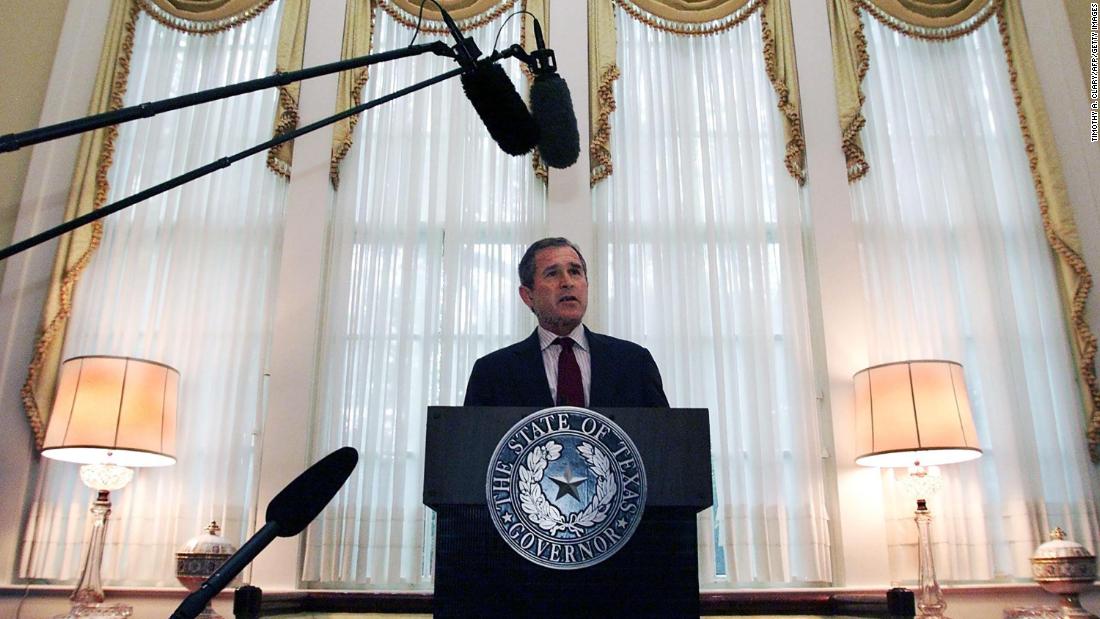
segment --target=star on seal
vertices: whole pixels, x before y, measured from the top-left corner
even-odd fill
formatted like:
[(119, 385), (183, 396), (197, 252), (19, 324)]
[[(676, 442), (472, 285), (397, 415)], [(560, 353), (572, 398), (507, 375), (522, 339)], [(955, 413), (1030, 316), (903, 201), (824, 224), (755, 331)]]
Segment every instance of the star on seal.
[(549, 476), (549, 479), (555, 483), (558, 487), (558, 491), (555, 500), (561, 499), (565, 495), (571, 496), (579, 502), (582, 502), (577, 489), (580, 484), (588, 480), (586, 477), (573, 477), (573, 471), (568, 463), (563, 476)]

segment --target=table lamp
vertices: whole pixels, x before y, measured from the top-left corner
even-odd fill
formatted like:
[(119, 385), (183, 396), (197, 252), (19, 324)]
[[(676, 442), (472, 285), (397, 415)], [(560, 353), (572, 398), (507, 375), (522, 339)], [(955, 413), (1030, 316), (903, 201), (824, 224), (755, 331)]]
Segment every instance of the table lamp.
[(961, 364), (939, 360), (915, 360), (876, 365), (854, 374), (857, 454), (856, 464), (886, 468), (907, 467), (910, 475), (903, 483), (918, 500), (915, 516), (918, 532), (919, 589), (917, 599), (918, 617), (945, 619), (946, 604), (936, 578), (930, 536), (931, 515), (925, 500), (939, 487), (938, 466), (975, 459), (981, 456)]
[(69, 617), (129, 617), (133, 610), (125, 604), (105, 605), (100, 574), (107, 522), (111, 509), (108, 492), (123, 488), (134, 476), (130, 467), (163, 466), (174, 464), (176, 419), (179, 373), (171, 367), (151, 361), (123, 357), (101, 356), (83, 356), (64, 360), (59, 374), (58, 387), (41, 454), (49, 458), (82, 464), (79, 474), (83, 483), (98, 493), (90, 511), (93, 515), (92, 533), (84, 554), (79, 581), (71, 598), (73, 605)]

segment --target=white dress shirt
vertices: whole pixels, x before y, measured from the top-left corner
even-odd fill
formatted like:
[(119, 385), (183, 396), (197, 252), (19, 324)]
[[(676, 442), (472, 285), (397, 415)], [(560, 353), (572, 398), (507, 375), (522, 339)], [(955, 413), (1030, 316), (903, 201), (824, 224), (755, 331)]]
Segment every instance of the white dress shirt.
[(577, 326), (568, 336), (559, 336), (539, 326), (537, 329), (544, 366), (553, 401), (557, 403), (558, 362), (562, 347), (554, 342), (558, 337), (570, 337), (574, 342), (573, 350), (581, 373), (586, 405), (590, 400), (591, 368), (591, 357), (583, 324)]

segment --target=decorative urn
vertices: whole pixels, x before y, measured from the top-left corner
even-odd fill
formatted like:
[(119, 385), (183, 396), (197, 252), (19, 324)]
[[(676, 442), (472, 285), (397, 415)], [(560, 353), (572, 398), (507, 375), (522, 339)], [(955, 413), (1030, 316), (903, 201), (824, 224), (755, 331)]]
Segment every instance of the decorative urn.
[(1097, 568), (1096, 557), (1080, 544), (1066, 539), (1066, 533), (1060, 528), (1056, 528), (1050, 534), (1050, 540), (1037, 548), (1031, 559), (1033, 579), (1045, 590), (1062, 596), (1062, 617), (1094, 617), (1081, 607), (1078, 598), (1079, 593), (1091, 587), (1097, 576)]
[[(220, 528), (216, 521), (212, 521), (206, 528), (206, 532), (191, 539), (176, 553), (176, 578), (190, 591), (196, 591), (207, 578), (215, 572), (237, 549), (226, 538), (219, 536)], [(208, 604), (204, 611), (197, 616), (206, 619), (224, 619)], [(239, 584), (239, 575), (230, 585)]]

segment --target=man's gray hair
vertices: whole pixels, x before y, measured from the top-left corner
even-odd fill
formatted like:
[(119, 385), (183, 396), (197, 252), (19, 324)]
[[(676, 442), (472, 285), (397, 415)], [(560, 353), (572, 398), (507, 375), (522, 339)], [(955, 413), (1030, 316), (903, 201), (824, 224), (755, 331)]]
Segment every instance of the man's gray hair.
[(548, 237), (535, 242), (528, 247), (519, 264), (518, 271), (521, 284), (529, 289), (534, 287), (535, 269), (535, 257), (540, 250), (555, 247), (568, 247), (573, 249), (580, 259), (585, 274), (587, 277), (587, 264), (578, 246), (564, 237)]

